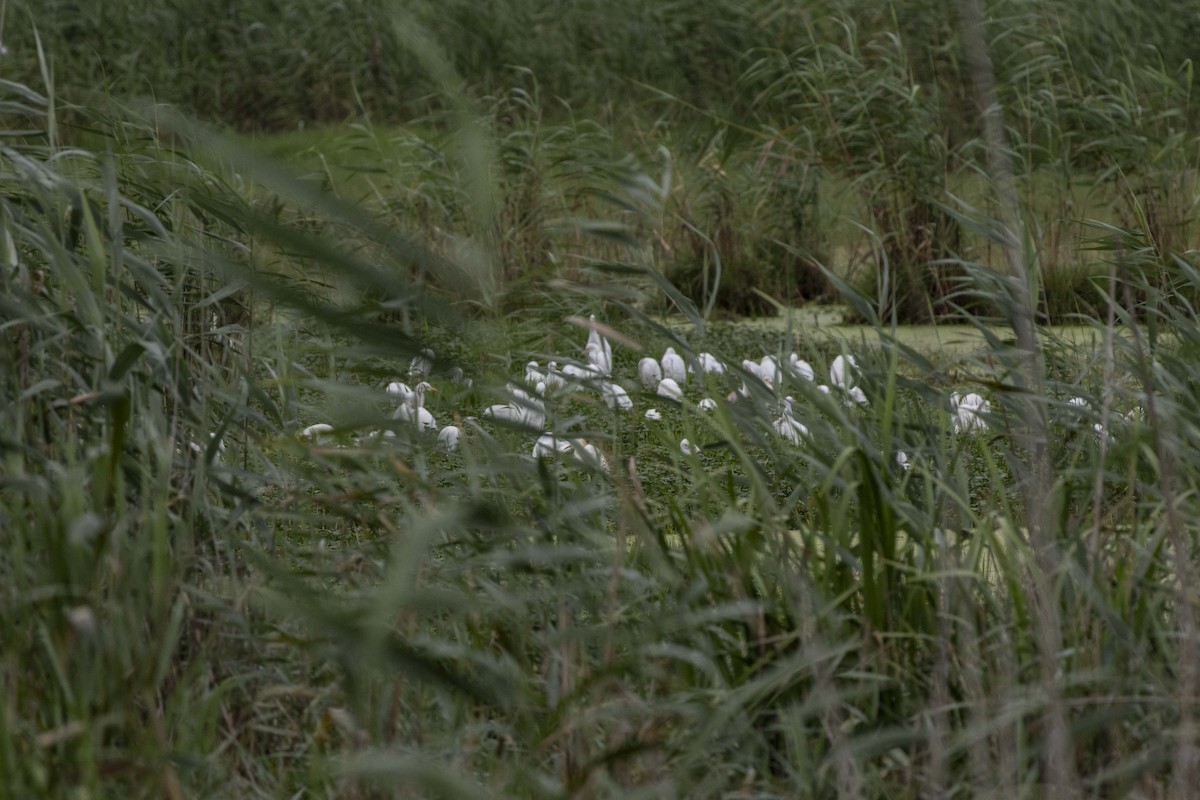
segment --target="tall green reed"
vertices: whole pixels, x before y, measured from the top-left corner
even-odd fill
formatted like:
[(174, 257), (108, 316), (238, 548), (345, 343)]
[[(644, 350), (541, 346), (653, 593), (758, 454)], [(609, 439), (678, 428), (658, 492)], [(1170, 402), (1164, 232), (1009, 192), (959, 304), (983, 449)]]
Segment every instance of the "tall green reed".
[[(197, 554), (214, 537), (237, 525), (236, 502), (216, 502), (245, 492), (233, 472), (247, 420), (263, 418), (245, 404), (244, 347), (232, 344), (246, 327), (225, 317), (228, 287), (188, 253), (201, 240), (193, 233), (195, 218), (177, 193), (160, 191), (162, 172), (186, 183), (197, 178), (166, 151), (107, 153), (60, 147), (49, 134), (54, 103), (24, 86), (4, 83), (3, 116), (13, 129), (28, 131), (3, 146), (4, 306), (4, 543), (4, 680), (11, 700), (0, 735), (7, 792), (63, 795), (72, 787), (97, 793), (114, 781), (137, 791), (181, 796), (176, 753), (212, 748), (218, 718), (205, 672), (190, 661), (213, 647), (209, 620), (228, 613), (228, 606), (197, 593), (197, 569), (220, 566)], [(185, 719), (189, 730), (177, 739), (172, 732)]]

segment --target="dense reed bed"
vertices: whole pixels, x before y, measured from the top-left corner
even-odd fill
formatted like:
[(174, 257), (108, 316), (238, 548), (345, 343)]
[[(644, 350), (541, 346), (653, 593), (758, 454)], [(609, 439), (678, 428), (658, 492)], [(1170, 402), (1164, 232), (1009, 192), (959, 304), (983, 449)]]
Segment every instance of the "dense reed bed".
[[(924, 6), (891, 17), (832, 6), (806, 19), (771, 8), (637, 12), (679, 25), (672, 59), (720, 59), (702, 25), (734, 25), (726, 63), (740, 92), (691, 117), (704, 92), (668, 84), (636, 114), (562, 112), (568, 80), (531, 73), (478, 93), (456, 78), (487, 53), (397, 34), (437, 95), (415, 120), (249, 142), (157, 106), (73, 94), (62, 3), (53, 16), (33, 15), (46, 42), (32, 79), (0, 88), (0, 597), (0, 794), (11, 796), (582, 797), (1190, 797), (1198, 767), (1197, 531), (1200, 326), (1193, 315), (1200, 274), (1194, 251), (1194, 114), (1170, 44), (1189, 18), (1165, 33), (1154, 66), (1102, 35), (1129, 23), (1114, 4), (1057, 44), (1030, 26), (993, 45), (1021, 216), (1002, 228), (968, 94), (944, 98), (953, 52), (914, 44)], [(581, 364), (592, 314), (613, 346), (612, 374), (547, 392), (533, 431), (483, 411), (509, 400), (528, 360)], [(794, 298), (800, 280), (847, 303), (863, 326), (854, 341), (720, 322), (721, 310)], [(423, 348), (433, 349), (427, 410), (463, 434), (455, 450), (399, 418), (389, 383), (405, 380)], [(677, 403), (640, 387), (637, 362), (670, 346), (697, 363), (702, 350), (728, 364), (724, 375), (692, 373)], [(912, 349), (896, 340), (897, 321), (929, 315), (979, 327), (987, 344), (967, 354)], [(854, 355), (865, 405), (819, 387), (838, 355)], [(756, 379), (743, 360), (795, 354), (818, 372)], [(600, 458), (533, 457), (537, 435), (595, 445)], [(1060, 341), (1042, 322), (1066, 310), (1095, 337)], [(27, 46), (19, 3), (9, 2), (5, 38), (11, 52)], [(1019, 287), (1002, 264), (1019, 243), (1028, 274)], [(969, 393), (989, 402), (979, 424), (959, 413)], [(580, 40), (615, 30), (574, 17)], [(495, 29), (506, 48), (546, 44)], [(250, 45), (279, 31), (232, 27)], [(609, 406), (614, 381), (634, 409)], [(344, 100), (335, 60), (323, 74)], [(1107, 213), (1080, 220), (1075, 201)], [(151, 13), (116, 3), (103, 13)]]

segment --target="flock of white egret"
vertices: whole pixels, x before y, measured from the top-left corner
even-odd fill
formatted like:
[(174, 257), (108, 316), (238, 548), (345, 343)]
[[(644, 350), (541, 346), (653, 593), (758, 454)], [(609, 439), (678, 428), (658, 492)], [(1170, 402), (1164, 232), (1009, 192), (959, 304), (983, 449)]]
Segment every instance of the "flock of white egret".
[[(579, 391), (594, 391), (614, 412), (633, 412), (635, 402), (628, 389), (613, 377), (613, 350), (592, 316), (582, 359), (548, 360), (544, 366), (537, 361), (529, 361), (520, 380), (510, 381), (497, 402), (479, 410), (480, 417), (519, 429), (536, 438), (529, 453), (535, 458), (573, 457), (591, 466), (607, 467), (602, 451), (581, 436), (547, 429), (547, 399)], [(789, 380), (816, 383), (816, 370), (792, 352), (785, 361), (770, 354), (742, 361), (741, 385), (726, 394), (725, 401), (733, 404), (753, 394), (746, 381), (757, 381), (766, 392), (759, 397), (773, 398), (778, 414), (770, 423), (774, 433), (792, 445), (801, 447), (811, 436), (796, 398), (781, 392)], [(706, 376), (725, 376), (731, 371), (726, 363), (704, 351), (688, 359), (668, 346), (660, 359), (646, 355), (638, 361), (636, 381), (647, 394), (691, 408), (685, 397), (687, 387), (699, 387), (699, 394), (717, 384)], [(420, 432), (436, 433), (438, 445), (448, 452), (456, 450), (465, 432), (456, 424), (440, 426), (425, 404), (427, 394), (438, 391), (427, 379), (434, 373), (435, 353), (425, 348), (410, 363), (407, 378), (415, 384), (395, 380), (386, 387), (387, 394), (400, 402), (392, 417)], [(858, 362), (851, 354), (836, 355), (829, 366), (829, 383), (815, 386), (816, 390), (839, 399), (848, 409), (871, 404), (861, 383)], [(989, 401), (977, 393), (952, 393), (949, 398), (952, 428), (956, 436), (986, 433), (991, 413)], [(301, 436), (323, 443), (331, 443), (334, 426), (319, 422), (304, 429)], [(719, 406), (716, 398), (704, 396), (693, 407), (709, 413)], [(457, 368), (447, 373), (451, 381), (469, 388), (472, 380)], [(643, 418), (654, 423), (665, 418), (656, 406), (645, 409)], [(907, 470), (913, 466), (904, 451), (893, 456), (900, 467)], [(699, 450), (687, 438), (677, 446), (687, 456)], [(1067, 404), (1083, 411), (1089, 407), (1083, 398), (1074, 398)], [(1097, 439), (1107, 436), (1099, 422), (1094, 427)], [(466, 416), (462, 422), (478, 425), (478, 417)]]
[[(538, 434), (530, 454), (536, 458), (570, 454), (594, 464), (605, 465), (604, 457), (596, 446), (579, 437), (562, 436), (546, 430), (546, 397), (555, 393), (580, 390), (595, 390), (609, 409), (632, 412), (635, 404), (627, 389), (613, 378), (612, 344), (600, 333), (594, 315), (590, 320), (588, 339), (581, 351), (585, 358), (577, 362), (565, 359), (561, 368), (556, 360), (549, 360), (544, 366), (533, 360), (525, 365), (522, 383), (509, 382), (504, 389), (505, 401), (482, 408), (481, 416)], [(438, 442), (447, 452), (456, 449), (464, 433), (460, 427), (452, 424), (440, 427), (425, 403), (428, 393), (438, 391), (426, 378), (432, 374), (436, 356), (428, 347), (411, 360), (407, 379), (416, 381), (413, 387), (401, 380), (389, 383), (385, 391), (400, 402), (392, 417), (420, 431), (437, 431)], [(726, 375), (727, 365), (711, 353), (701, 351), (690, 366), (674, 347), (667, 347), (661, 359), (643, 356), (638, 365), (638, 379), (644, 391), (682, 405), (688, 383), (704, 385), (695, 375)], [(814, 381), (816, 376), (812, 366), (792, 352), (784, 367), (773, 355), (764, 355), (759, 361), (745, 360), (742, 364), (748, 379), (757, 379), (770, 392), (783, 383), (785, 369), (793, 378)], [(868, 404), (866, 394), (856, 383), (857, 363), (853, 356), (838, 355), (830, 367), (830, 385), (819, 385), (820, 392), (840, 392), (847, 406)], [(788, 395), (780, 400), (780, 415), (772, 424), (779, 435), (798, 446), (809, 429), (795, 418), (795, 399)], [(330, 441), (335, 427), (319, 422), (304, 429), (301, 436), (324, 442)], [(729, 403), (751, 396), (744, 379), (740, 387), (726, 396)], [(719, 406), (713, 397), (702, 397), (695, 407), (709, 413)], [(658, 422), (664, 415), (653, 406), (644, 412), (645, 419)], [(680, 451), (688, 455), (696, 450), (686, 438), (679, 442)], [(449, 375), (456, 382), (469, 385), (469, 381), (459, 369)], [(477, 418), (468, 416), (465, 421), (477, 422)]]

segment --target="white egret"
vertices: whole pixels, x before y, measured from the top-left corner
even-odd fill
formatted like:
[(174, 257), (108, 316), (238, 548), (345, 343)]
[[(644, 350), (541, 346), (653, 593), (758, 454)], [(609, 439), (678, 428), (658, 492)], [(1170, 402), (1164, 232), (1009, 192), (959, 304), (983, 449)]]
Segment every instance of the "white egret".
[(656, 408), (651, 408), (646, 411), (644, 416), (648, 420), (655, 421), (659, 421), (662, 419), (662, 415)]
[(416, 408), (420, 409), (424, 408), (426, 394), (429, 392), (437, 392), (438, 390), (426, 381), (421, 381), (413, 388), (412, 397)]
[(715, 400), (711, 398), (702, 398), (698, 404), (698, 408), (704, 411), (710, 411), (717, 408), (717, 404)]
[(455, 366), (450, 369), (448, 374), (451, 380), (456, 384), (464, 386), (466, 388), (471, 388), (473, 384), (473, 380), (465, 374), (461, 367)]
[(611, 375), (612, 369), (612, 365), (611, 356), (606, 354), (606, 352), (600, 344), (593, 342), (589, 342), (584, 349), (589, 363), (591, 367), (597, 374), (605, 376)]
[[(766, 382), (760, 363), (750, 359), (743, 359), (742, 364), (743, 369), (760, 380)], [(748, 392), (746, 394), (748, 397)]]
[[(1098, 444), (1112, 444), (1114, 440), (1111, 434), (1106, 428), (1103, 422), (1095, 422), (1092, 426), (1094, 436)], [(1067, 406), (1079, 414), (1084, 415), (1091, 411), (1090, 403), (1084, 398), (1080, 397), (1073, 397), (1067, 401)], [(1126, 419), (1118, 417), (1122, 420)]]
[[(216, 440), (216, 451), (214, 455), (214, 460), (218, 462), (226, 450), (225, 444), (223, 440), (217, 440), (215, 432), (209, 432), (209, 442)], [(204, 455), (207, 451), (207, 447), (195, 441), (189, 441), (188, 446), (191, 451), (198, 455)]]
[(447, 452), (452, 452), (457, 449), (461, 435), (461, 431), (456, 425), (447, 425), (441, 429), (438, 435), (438, 441), (440, 446)]
[(396, 433), (392, 430), (373, 430), (362, 436), (355, 438), (355, 445), (359, 447), (369, 446), (373, 446), (386, 439), (395, 439)]
[[(1073, 412), (1086, 417), (1091, 410), (1090, 404), (1085, 398), (1076, 396), (1069, 399), (1066, 405)], [(1094, 434), (1098, 442), (1100, 442), (1107, 438), (1107, 434), (1102, 423), (1097, 422), (1092, 426)]]
[(977, 393), (970, 393), (963, 397), (957, 392), (953, 392), (950, 397), (950, 403), (954, 417), (953, 428), (955, 434), (969, 433), (986, 431), (987, 425), (985, 417), (990, 412), (990, 405), (987, 400)]
[(807, 361), (801, 360), (794, 351), (789, 357), (789, 368), (793, 375), (811, 382), (815, 379), (815, 373), (812, 367)]
[(514, 384), (509, 384), (507, 390), (511, 397), (510, 402), (489, 406), (484, 411), (484, 416), (518, 425), (537, 429), (541, 429), (545, 423), (545, 405), (541, 399), (530, 394)]
[(437, 426), (434, 417), (424, 406), (425, 394), (430, 391), (438, 391), (432, 385), (425, 381), (420, 381), (405, 398), (403, 403), (399, 406), (393, 416), (396, 419), (416, 425), (417, 429), (428, 430), (436, 430)]
[(725, 374), (725, 367), (722, 362), (710, 353), (706, 352), (702, 352), (697, 355), (700, 368), (704, 373), (713, 374)]
[(590, 363), (585, 366), (581, 366), (574, 364), (567, 364), (562, 369), (562, 373), (567, 377), (579, 380), (591, 380), (602, 376), (593, 364)]
[(853, 355), (839, 355), (833, 361), (830, 368), (830, 383), (843, 390), (849, 391), (856, 383), (857, 362)]
[(618, 384), (614, 383), (605, 383), (601, 388), (602, 396), (606, 405), (610, 408), (618, 408), (621, 410), (631, 410), (633, 407), (633, 402), (624, 388)]
[(680, 441), (679, 445), (681, 452), (685, 455), (691, 455), (695, 453), (696, 449), (686, 437)]
[(566, 439), (560, 438), (551, 433), (545, 433), (538, 438), (533, 447), (532, 454), (534, 458), (547, 458), (555, 456), (557, 454), (568, 454), (572, 452), (573, 448), (570, 442)]
[(585, 439), (581, 439), (574, 442), (573, 455), (581, 464), (595, 468), (597, 467), (607, 473), (608, 467), (608, 462), (598, 447)]
[(794, 397), (788, 396), (784, 398), (782, 413), (773, 423), (775, 431), (794, 445), (798, 445), (809, 433), (808, 428), (793, 417), (793, 409)]
[(524, 423), (525, 419), (525, 414), (523, 409), (516, 405), (511, 403), (492, 404), (483, 410), (483, 416), (509, 423), (520, 425)]
[[(514, 384), (510, 384), (506, 387), (513, 398), (513, 403), (523, 410), (523, 423), (535, 428), (542, 428), (545, 423), (545, 404), (541, 399), (530, 394)], [(545, 388), (543, 383), (541, 391)]]
[(540, 370), (540, 366), (536, 360), (532, 360), (526, 364), (524, 381), (530, 385), (533, 386), (545, 380), (545, 374)]
[(911, 471), (912, 465), (909, 460), (907, 454), (902, 450), (896, 452), (895, 459), (896, 463), (905, 471)]
[(413, 389), (403, 382), (394, 382), (389, 384), (387, 390), (389, 395), (399, 399), (400, 404), (406, 404), (411, 403), (414, 396)]
[(770, 355), (765, 355), (759, 362), (757, 373), (763, 381), (772, 387), (782, 382), (782, 371), (776, 359)]
[(555, 390), (564, 388), (566, 383), (561, 372), (558, 369), (557, 361), (552, 360), (547, 363), (547, 367), (545, 373), (545, 381), (547, 390)]
[(434, 351), (429, 348), (423, 348), (418, 355), (411, 360), (408, 372), (409, 376), (428, 376), (432, 370), (435, 357)]
[(1117, 441), (1113, 433), (1125, 431), (1134, 426), (1144, 422), (1144, 410), (1139, 406), (1131, 409), (1124, 414), (1114, 413), (1111, 420), (1113, 430), (1109, 430), (1102, 422), (1097, 422), (1091, 427), (1098, 443), (1112, 445)]
[(867, 405), (869, 401), (861, 387), (857, 386), (853, 386), (848, 389), (843, 400), (844, 405), (848, 406), (859, 405)]
[(588, 345), (596, 347), (596, 355), (592, 363), (596, 365), (604, 375), (610, 375), (612, 370), (613, 358), (611, 345), (605, 337), (601, 336), (597, 328), (595, 315), (590, 315), (589, 319), (591, 324), (588, 339)]
[(333, 435), (334, 427), (326, 423), (316, 423), (305, 428), (301, 433), (302, 438), (309, 439), (320, 445), (329, 445), (333, 443)]
[(671, 379), (681, 386), (686, 383), (686, 366), (684, 361), (681, 356), (676, 353), (673, 347), (668, 347), (665, 352), (661, 360), (662, 373), (664, 377)]
[(638, 368), (639, 379), (643, 386), (647, 391), (654, 390), (663, 377), (661, 368), (657, 360), (652, 357), (644, 357), (639, 361)]
[(656, 394), (663, 397), (677, 401), (682, 401), (682, 390), (679, 383), (674, 379), (670, 377), (665, 377), (658, 385), (656, 389)]

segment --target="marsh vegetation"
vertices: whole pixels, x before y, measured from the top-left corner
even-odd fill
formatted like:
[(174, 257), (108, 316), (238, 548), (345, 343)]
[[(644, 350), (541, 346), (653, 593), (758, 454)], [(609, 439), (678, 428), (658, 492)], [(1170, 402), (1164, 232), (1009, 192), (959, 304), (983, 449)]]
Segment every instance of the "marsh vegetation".
[[(1200, 566), (1196, 542), (1200, 480), (1197, 129), (1190, 59), (1200, 20), (1188, 3), (991, 3), (986, 20), (1021, 214), (1004, 227), (954, 17), (936, 3), (532, 3), (332, 3), (38, 3), (3, 0), (0, 100), (0, 795), (19, 797), (903, 797), (1191, 797), (1200, 764)], [(641, 382), (638, 363), (672, 348), (692, 365), (675, 400)], [(549, 385), (547, 361), (582, 371), (563, 387)], [(1018, 240), (1027, 281), (1017, 282), (1005, 262)], [(611, 343), (611, 363), (588, 349), (589, 332)], [(840, 388), (834, 364), (852, 354), (858, 366)], [(1037, 324), (1031, 346), (1012, 325), (1025, 313)], [(531, 360), (547, 386), (523, 384)]]

